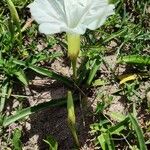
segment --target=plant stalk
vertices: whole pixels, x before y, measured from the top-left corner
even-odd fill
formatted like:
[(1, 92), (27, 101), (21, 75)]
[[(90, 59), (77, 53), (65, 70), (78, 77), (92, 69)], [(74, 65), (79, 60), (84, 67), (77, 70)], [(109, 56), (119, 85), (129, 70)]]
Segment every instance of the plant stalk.
[(68, 119), (68, 125), (70, 129), (72, 134), (77, 147), (80, 147), (80, 145), (77, 133), (76, 126), (76, 118), (75, 114), (74, 101), (72, 96), (72, 92), (70, 91), (68, 91), (67, 98), (67, 105), (68, 117), (67, 121)]
[(77, 66), (76, 68), (77, 64), (77, 60), (80, 50), (80, 35), (78, 34), (73, 34), (69, 33), (67, 34), (68, 48), (68, 57), (70, 58), (72, 66), (73, 72), (73, 79), (76, 80), (77, 78)]
[(71, 61), (73, 72), (73, 78), (76, 82), (77, 78), (77, 68), (76, 70), (77, 66), (76, 68), (77, 63), (77, 59), (75, 59), (71, 60)]

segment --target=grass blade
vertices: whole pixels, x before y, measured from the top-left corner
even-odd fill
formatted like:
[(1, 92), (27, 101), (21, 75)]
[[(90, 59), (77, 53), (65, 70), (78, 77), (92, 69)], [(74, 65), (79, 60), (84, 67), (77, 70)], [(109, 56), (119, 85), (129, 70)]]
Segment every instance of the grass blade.
[(88, 78), (86, 82), (87, 85), (91, 85), (91, 81), (92, 83), (94, 76), (95, 78), (95, 75), (97, 72), (101, 64), (101, 60), (96, 60), (93, 67), (90, 71)]
[(14, 150), (22, 150), (21, 136), (21, 130), (17, 129), (16, 128), (13, 134), (13, 138), (12, 141), (14, 148)]
[(149, 66), (150, 64), (150, 56), (144, 56), (140, 55), (142, 56), (138, 55), (130, 55), (126, 56), (123, 56), (118, 59), (118, 63), (123, 64), (133, 64), (145, 66)]
[(106, 133), (105, 135), (104, 133), (104, 138), (107, 144), (108, 150), (115, 150), (114, 142), (113, 141), (111, 137), (110, 133)]
[(58, 150), (58, 143), (55, 138), (54, 138), (50, 135), (48, 135), (46, 139), (46, 140), (43, 141), (49, 145), (49, 150)]
[(23, 70), (20, 70), (14, 73), (18, 79), (19, 80), (26, 86), (28, 85), (28, 82), (25, 74)]
[(47, 108), (56, 107), (62, 106), (66, 104), (67, 103), (66, 98), (62, 98), (64, 99), (51, 100), (48, 102), (42, 103), (35, 106), (26, 108), (21, 110), (22, 111), (18, 111), (15, 115), (11, 115), (11, 116), (5, 118), (3, 122), (3, 126), (6, 127), (12, 123), (27, 116), (42, 110)]
[(7, 79), (3, 82), (2, 87), (2, 91), (0, 103), (0, 112), (2, 112), (5, 106), (5, 102), (6, 100), (7, 94), (9, 83), (7, 80)]
[(67, 86), (71, 88), (74, 86), (74, 82), (67, 77), (66, 77), (62, 75), (60, 75), (52, 71), (45, 68), (32, 65), (28, 64), (25, 63), (25, 62), (18, 60), (13, 60), (13, 62), (19, 65), (25, 66), (31, 69), (37, 73), (43, 75), (57, 80), (63, 83)]
[(14, 24), (16, 24), (17, 29), (19, 33), (19, 39), (20, 45), (21, 47), (22, 41), (22, 37), (21, 28), (19, 16), (15, 7), (12, 1), (10, 0), (8, 0), (6, 1), (11, 14), (12, 19)]
[(116, 133), (116, 131), (120, 129), (124, 129), (124, 127), (129, 121), (129, 117), (126, 118), (122, 121), (115, 125), (109, 128), (108, 131), (109, 132), (112, 134)]
[(20, 21), (19, 16), (15, 7), (12, 1), (10, 0), (5, 1), (7, 2), (9, 10), (10, 10), (11, 15), (14, 22), (18, 22), (19, 24)]
[(106, 148), (107, 144), (106, 146), (106, 141), (104, 137), (105, 133), (103, 133), (99, 136), (98, 137), (98, 141), (101, 146), (102, 150), (107, 150), (107, 146)]
[(136, 133), (138, 139), (140, 150), (147, 150), (147, 148), (145, 144), (145, 141), (143, 135), (142, 130), (138, 124), (137, 120), (130, 114), (129, 113), (129, 117), (132, 125)]
[(50, 77), (62, 82), (63, 83), (69, 87), (72, 87), (73, 84), (71, 80), (68, 79), (68, 78), (58, 74), (54, 72), (44, 68), (31, 65), (30, 64), (29, 68), (42, 75)]
[(89, 61), (87, 61), (86, 57), (82, 62), (80, 66), (77, 71), (78, 77), (77, 81), (78, 85), (81, 85), (85, 79), (86, 77), (88, 73), (89, 75), (89, 71), (86, 66), (88, 65)]

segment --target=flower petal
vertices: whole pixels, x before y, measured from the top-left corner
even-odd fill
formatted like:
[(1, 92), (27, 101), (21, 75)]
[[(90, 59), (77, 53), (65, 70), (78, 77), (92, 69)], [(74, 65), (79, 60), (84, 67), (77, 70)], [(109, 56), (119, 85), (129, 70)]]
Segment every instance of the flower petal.
[(103, 25), (107, 18), (109, 16), (113, 14), (114, 14), (113, 8), (114, 10), (114, 5), (107, 5), (105, 6), (101, 8), (101, 7), (98, 9), (96, 9), (92, 11), (91, 12), (89, 15), (87, 15), (83, 23), (83, 24), (87, 26), (88, 29), (94, 30), (98, 28)]
[(97, 29), (98, 28), (103, 25), (104, 22), (106, 21), (107, 17), (113, 14), (114, 14), (114, 5), (108, 3), (108, 0), (97, 0), (91, 1), (93, 0), (77, 0), (72, 2), (68, 2), (73, 0), (64, 0), (65, 3), (64, 6), (66, 9), (67, 10), (66, 15), (68, 22), (67, 20), (67, 25), (69, 29), (69, 32), (77, 32), (77, 34), (84, 34), (86, 30), (86, 28), (93, 30)]
[[(40, 32), (47, 34), (59, 33), (61, 30), (60, 31), (60, 27), (63, 23), (64, 26), (63, 20), (63, 17), (65, 16), (59, 14), (63, 14), (61, 9), (57, 3), (56, 4), (55, 0), (36, 0), (28, 6), (30, 9), (31, 13), (33, 17), (37, 22), (38, 23), (40, 24), (39, 31), (40, 29)], [(50, 27), (47, 26), (49, 25)], [(59, 25), (59, 29), (58, 27)], [(56, 31), (57, 30), (59, 31)]]
[(63, 32), (63, 28), (64, 30), (63, 25), (61, 28), (60, 24), (52, 23), (42, 23), (41, 25), (40, 23), (39, 30), (40, 32), (45, 34), (49, 34), (47, 35), (58, 33)]
[(75, 34), (84, 34), (86, 30), (86, 27), (82, 25), (78, 26), (74, 28), (71, 28), (67, 27), (67, 29), (65, 26), (64, 30), (65, 32)]

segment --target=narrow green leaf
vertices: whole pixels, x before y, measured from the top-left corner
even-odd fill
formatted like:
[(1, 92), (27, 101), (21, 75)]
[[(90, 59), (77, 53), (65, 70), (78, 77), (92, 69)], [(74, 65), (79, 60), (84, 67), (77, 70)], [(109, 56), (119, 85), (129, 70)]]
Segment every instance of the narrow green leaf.
[(98, 102), (96, 108), (95, 114), (97, 114), (103, 112), (103, 110), (104, 110), (106, 106), (104, 101), (100, 102)]
[(29, 68), (42, 75), (50, 77), (62, 82), (63, 83), (68, 86), (71, 87), (72, 87), (74, 83), (72, 83), (74, 82), (68, 79), (68, 78), (58, 74), (54, 72), (44, 68), (31, 65), (29, 65)]
[(109, 132), (104, 134), (104, 138), (107, 144), (108, 150), (115, 150), (114, 142), (113, 141), (111, 136)]
[(133, 55), (129, 55), (127, 56), (123, 56), (118, 59), (118, 63), (125, 64), (131, 64), (142, 65), (149, 66), (150, 64), (150, 56), (146, 55), (148, 56)]
[(88, 86), (91, 85), (92, 82), (94, 77), (95, 77), (95, 75), (97, 72), (101, 64), (101, 60), (96, 60), (92, 69), (91, 69), (87, 80), (86, 83)]
[[(7, 90), (6, 99), (9, 99), (12, 93), (13, 87), (11, 83), (10, 82)], [(1, 92), (0, 94), (1, 96)]]
[(136, 133), (138, 139), (140, 150), (147, 150), (147, 149), (144, 138), (142, 130), (138, 124), (137, 120), (135, 120), (137, 119), (133, 117), (132, 114), (129, 114), (129, 117), (132, 125)]
[(72, 133), (74, 139), (77, 146), (79, 147), (80, 143), (79, 145), (79, 142), (76, 130), (76, 120), (75, 115), (74, 104), (72, 95), (71, 91), (68, 91), (67, 101), (67, 105), (68, 117), (68, 125)]
[(18, 22), (19, 24), (20, 21), (19, 16), (15, 7), (12, 1), (10, 0), (5, 1), (7, 2), (9, 10), (10, 10), (11, 15), (14, 22)]
[(129, 121), (129, 117), (126, 118), (122, 121), (115, 125), (109, 128), (108, 131), (109, 133), (114, 134), (115, 133), (116, 134), (125, 128), (124, 126), (126, 126), (126, 125)]
[(19, 80), (25, 85), (26, 85), (27, 87), (28, 83), (25, 73), (24, 74), (23, 70), (19, 70), (21, 71), (18, 71), (14, 73)]
[(127, 31), (127, 28), (120, 30), (117, 32), (115, 32), (110, 36), (104, 40), (104, 43), (109, 42), (109, 41), (122, 35), (125, 35)]
[(102, 150), (107, 150), (106, 143), (106, 139), (105, 141), (104, 134), (106, 133), (102, 133), (99, 137), (98, 135), (98, 140), (100, 145), (101, 145)]
[(77, 85), (81, 85), (89, 73), (90, 72), (87, 68), (87, 67), (89, 63), (89, 61), (87, 61), (86, 57), (82, 62), (80, 66), (77, 71), (78, 77), (77, 81), (75, 82), (79, 84)]
[(9, 30), (11, 34), (11, 40), (13, 40), (15, 33), (15, 29), (14, 25), (11, 20), (8, 22), (8, 24)]
[(13, 137), (12, 141), (14, 148), (14, 150), (22, 150), (22, 146), (21, 137), (21, 131), (19, 129), (15, 129), (14, 134), (13, 132)]
[(8, 7), (10, 11), (13, 22), (16, 26), (19, 33), (19, 37), (20, 47), (22, 43), (22, 37), (21, 28), (19, 16), (15, 7), (12, 1), (13, 0), (8, 0), (6, 1), (8, 6)]
[(69, 87), (73, 87), (74, 86), (74, 82), (67, 77), (66, 77), (62, 75), (60, 75), (52, 71), (42, 67), (38, 67), (33, 65), (27, 64), (25, 62), (18, 60), (13, 60), (13, 62), (20, 65), (25, 66), (31, 69), (37, 73), (43, 75), (57, 80), (65, 84), (65, 85)]
[(27, 65), (24, 61), (13, 59), (13, 62), (16, 64), (21, 65), (26, 67)]
[(126, 117), (126, 116), (119, 112), (111, 112), (107, 114), (114, 120), (119, 121), (123, 121)]
[(5, 102), (6, 100), (7, 94), (9, 83), (7, 80), (7, 79), (3, 82), (2, 87), (2, 89), (1, 94), (2, 92), (1, 96), (0, 105), (0, 112), (2, 112), (5, 106)]
[(48, 135), (46, 139), (46, 140), (43, 141), (49, 145), (49, 150), (58, 150), (58, 143), (55, 138), (54, 138), (50, 135)]
[(149, 139), (144, 143), (147, 145), (149, 145), (150, 143), (150, 139)]
[(45, 102), (37, 105), (37, 106), (30, 107), (20, 110), (22, 111), (15, 112), (17, 113), (8, 117), (5, 117), (3, 122), (3, 126), (6, 127), (12, 123), (27, 116), (42, 110), (47, 108), (56, 107), (62, 106), (66, 104), (67, 102), (65, 97), (64, 99), (62, 99), (50, 100), (49, 102)]
[(4, 63), (4, 61), (1, 57), (1, 51), (0, 54), (0, 67), (2, 67)]

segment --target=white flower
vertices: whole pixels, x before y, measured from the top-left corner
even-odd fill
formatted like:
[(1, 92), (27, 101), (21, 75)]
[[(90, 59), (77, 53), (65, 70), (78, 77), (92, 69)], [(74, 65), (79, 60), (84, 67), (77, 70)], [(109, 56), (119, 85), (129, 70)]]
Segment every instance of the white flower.
[(29, 5), (30, 10), (33, 17), (37, 22), (39, 25), (40, 23), (39, 30), (40, 32), (46, 34), (52, 34), (62, 32), (64, 32), (76, 34), (84, 34), (87, 28), (93, 30), (102, 26), (108, 16), (114, 14), (114, 6), (113, 4), (109, 4), (108, 0), (35, 0), (34, 2)]

